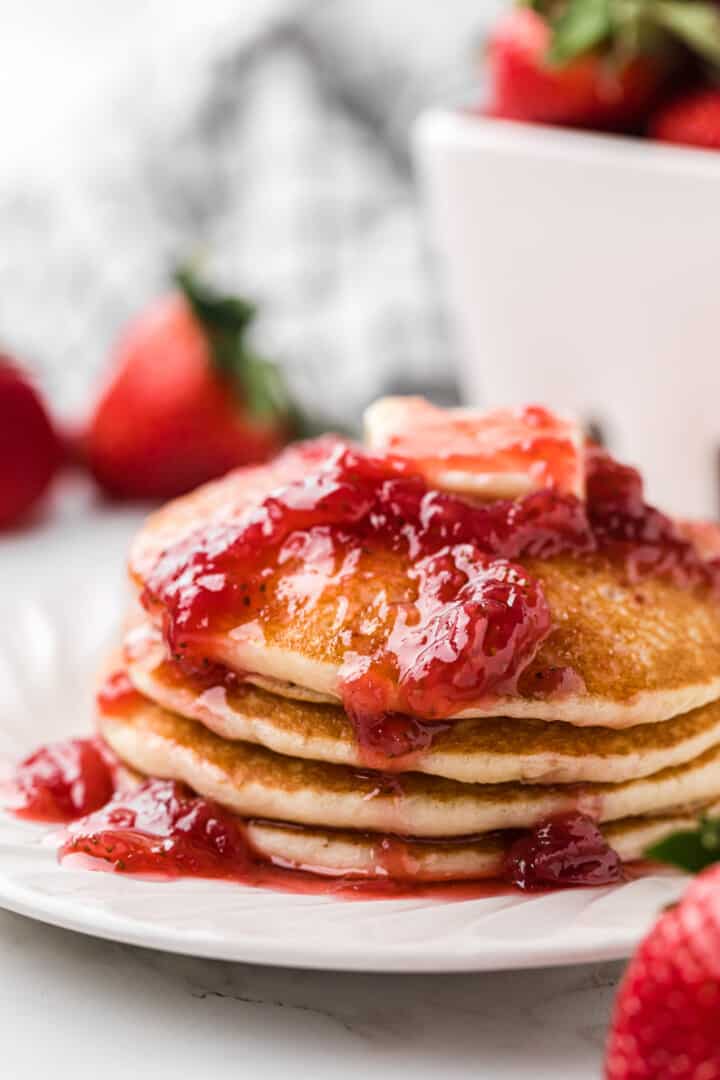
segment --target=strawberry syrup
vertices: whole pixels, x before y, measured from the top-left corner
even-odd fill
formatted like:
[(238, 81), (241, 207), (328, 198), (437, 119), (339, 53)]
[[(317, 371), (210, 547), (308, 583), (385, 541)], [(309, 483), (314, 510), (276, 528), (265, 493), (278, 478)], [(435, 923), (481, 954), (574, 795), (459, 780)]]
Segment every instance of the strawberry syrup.
[(105, 805), (113, 796), (116, 786), (116, 763), (110, 750), (99, 738), (82, 739), (76, 738), (54, 743), (41, 747), (17, 765), (4, 788), (4, 802), (17, 816), (38, 821), (63, 823), (90, 813)]
[[(69, 825), (67, 836), (59, 851), (61, 860), (80, 860), (81, 865), (113, 871), (162, 878), (195, 877), (226, 880), (257, 887), (270, 887), (286, 891), (359, 898), (396, 898), (422, 895), (449, 898), (474, 898), (508, 893), (508, 886), (533, 890), (582, 885), (605, 885), (623, 880), (620, 858), (607, 845), (594, 822), (582, 814), (562, 814), (520, 836), (508, 852), (503, 880), (432, 883), (420, 879), (418, 858), (411, 851), (423, 842), (414, 841), (412, 846), (401, 837), (387, 836), (378, 841), (373, 854), (375, 876), (365, 878), (350, 876), (331, 877), (272, 864), (254, 851), (243, 821), (211, 800), (199, 797), (178, 781), (148, 780), (131, 793), (118, 794), (101, 809)], [(468, 841), (446, 840), (448, 847)]]
[[(363, 747), (380, 760), (404, 757), (427, 747), (442, 721), (483, 694), (511, 692), (552, 627), (542, 588), (515, 559), (601, 553), (622, 562), (631, 581), (655, 573), (683, 586), (719, 588), (720, 560), (705, 561), (668, 518), (644, 503), (639, 473), (616, 463), (600, 450), (588, 451), (586, 503), (546, 488), (522, 499), (475, 506), (431, 489), (403, 459), (373, 457), (335, 439), (287, 450), (298, 458), (298, 480), (273, 493), (240, 521), (209, 524), (163, 552), (146, 582), (143, 604), (162, 618), (169, 651), (185, 671), (205, 680), (236, 678), (224, 669), (209, 669), (202, 647), (204, 635), (258, 617), (269, 586), (298, 548), (311, 571), (315, 559), (350, 565), (367, 550), (389, 550), (405, 558), (413, 595), (398, 608), (382, 646), (363, 654), (349, 653), (341, 672), (342, 699)], [(86, 860), (112, 871), (147, 875), (212, 877), (294, 891), (357, 897), (423, 895), (463, 898), (494, 895), (510, 886), (525, 889), (608, 884), (623, 879), (622, 866), (591, 817), (579, 811), (555, 817), (516, 837), (505, 860), (505, 884), (477, 882), (430, 885), (412, 879), (416, 866), (406, 840), (384, 837), (375, 852), (376, 879), (331, 878), (271, 865), (253, 852), (244, 822), (173, 781), (148, 780), (132, 792), (117, 790), (116, 767), (100, 739), (74, 740), (42, 748), (18, 765), (13, 783), (15, 813), (41, 820), (71, 822), (59, 857)], [(103, 712), (119, 715), (136, 704), (135, 691), (122, 673), (111, 676), (99, 697)], [(574, 689), (573, 673), (561, 668), (544, 676), (549, 695)], [(391, 782), (378, 772), (378, 784)]]
[[(61, 861), (86, 868), (169, 880), (184, 877), (217, 879), (288, 892), (362, 899), (425, 897), (440, 899), (469, 899), (509, 894), (517, 888), (538, 890), (571, 885), (600, 885), (622, 880), (618, 857), (606, 844), (594, 823), (583, 814), (566, 814), (518, 837), (507, 856), (503, 880), (428, 882), (418, 877), (419, 865), (413, 850), (423, 843), (391, 835), (380, 838), (373, 851), (374, 877), (329, 876), (277, 865), (257, 854), (249, 840), (245, 821), (176, 781), (150, 779), (131, 790), (117, 781), (117, 761), (100, 739), (76, 739), (43, 747), (17, 766), (12, 789), (21, 797), (9, 800), (8, 808), (24, 818), (68, 825), (58, 853)], [(396, 780), (378, 773), (378, 785)], [(445, 840), (449, 847), (468, 840)]]
[(618, 855), (608, 844), (595, 821), (584, 813), (570, 812), (553, 816), (518, 838), (508, 851), (505, 859), (504, 878), (519, 888), (528, 891), (566, 886), (599, 886), (621, 882), (624, 877), (623, 867)]
[[(687, 587), (720, 585), (720, 560), (705, 561), (669, 518), (644, 503), (640, 475), (595, 448), (587, 452), (587, 503), (547, 488), (518, 499), (472, 505), (452, 495), (432, 490), (408, 461), (390, 456), (371, 456), (337, 438), (289, 448), (284, 457), (296, 463), (298, 479), (273, 492), (251, 511), (235, 520), (209, 523), (164, 551), (147, 577), (142, 599), (147, 609), (162, 621), (169, 651), (187, 672), (202, 672), (206, 636), (257, 621), (291, 560), (300, 560), (311, 583), (314, 570), (354, 566), (367, 551), (392, 552), (404, 559), (408, 583), (408, 600), (394, 604), (381, 645), (346, 649), (340, 676), (340, 693), (361, 745), (391, 758), (426, 748), (433, 734), (426, 724), (441, 721), (489, 694), (511, 694), (553, 626), (541, 585), (516, 560), (599, 553), (622, 562), (631, 581), (654, 573)], [(568, 680), (554, 676), (547, 688), (549, 694), (563, 689)]]

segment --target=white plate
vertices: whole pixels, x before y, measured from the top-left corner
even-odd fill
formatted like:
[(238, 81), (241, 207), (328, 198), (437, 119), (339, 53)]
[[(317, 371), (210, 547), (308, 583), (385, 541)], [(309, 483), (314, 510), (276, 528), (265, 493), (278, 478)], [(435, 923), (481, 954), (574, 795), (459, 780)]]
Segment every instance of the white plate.
[[(553, 965), (628, 956), (662, 906), (679, 895), (682, 877), (648, 877), (616, 888), (569, 890), (534, 898), (520, 895), (451, 902), (420, 900), (346, 901), (323, 897), (296, 896), (214, 882), (188, 881), (160, 883), (58, 867), (48, 829), (0, 813), (0, 905), (33, 918), (89, 934), (170, 951), (231, 960), (317, 968), (397, 972), (488, 970)], [(0, 754), (20, 756), (39, 743), (90, 728), (93, 672), (118, 623), (123, 603), (123, 567), (126, 544), (140, 517), (136, 513), (93, 510), (79, 492), (71, 492), (48, 523), (28, 533), (0, 541)]]

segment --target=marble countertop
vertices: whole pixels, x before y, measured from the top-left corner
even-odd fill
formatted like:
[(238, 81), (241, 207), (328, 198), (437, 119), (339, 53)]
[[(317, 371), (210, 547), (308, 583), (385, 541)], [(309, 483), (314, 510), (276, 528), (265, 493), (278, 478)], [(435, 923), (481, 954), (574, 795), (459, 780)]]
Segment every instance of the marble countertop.
[(477, 1077), (486, 1080), (583, 1080), (600, 1077), (604, 1035), (622, 963), (559, 969), (456, 976), (394, 976), (323, 973), (258, 967), (174, 956), (93, 939), (0, 911), (0, 1036), (4, 1048), (2, 1074), (13, 1080), (35, 1080), (47, 1076), (72, 1076), (74, 1080), (126, 1080), (130, 1077), (176, 1080), (178, 1076), (280, 1078), (292, 1076), (349, 1080), (380, 1075), (396, 1078)]

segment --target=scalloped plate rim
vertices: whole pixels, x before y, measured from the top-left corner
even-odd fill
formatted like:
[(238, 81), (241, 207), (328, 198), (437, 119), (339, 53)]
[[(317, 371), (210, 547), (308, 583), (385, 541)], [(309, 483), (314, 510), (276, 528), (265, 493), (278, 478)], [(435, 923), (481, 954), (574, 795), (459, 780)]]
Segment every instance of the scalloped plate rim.
[(433, 953), (425, 954), (415, 946), (398, 946), (361, 953), (348, 944), (345, 948), (324, 949), (317, 945), (310, 949), (304, 949), (295, 943), (274, 941), (270, 938), (237, 937), (232, 941), (205, 941), (198, 935), (166, 930), (162, 933), (147, 924), (140, 924), (134, 930), (119, 917), (115, 919), (91, 916), (84, 908), (73, 910), (70, 905), (42, 903), (27, 889), (27, 900), (23, 901), (22, 890), (15, 890), (0, 881), (0, 908), (59, 928), (118, 943), (202, 958), (289, 968), (391, 974), (462, 973), (554, 967), (626, 959), (634, 950), (642, 935), (629, 931), (602, 945), (560, 947), (554, 942), (537, 943), (531, 948), (504, 943), (501, 948), (491, 949), (485, 943), (480, 951), (463, 954), (447, 953), (441, 957)]

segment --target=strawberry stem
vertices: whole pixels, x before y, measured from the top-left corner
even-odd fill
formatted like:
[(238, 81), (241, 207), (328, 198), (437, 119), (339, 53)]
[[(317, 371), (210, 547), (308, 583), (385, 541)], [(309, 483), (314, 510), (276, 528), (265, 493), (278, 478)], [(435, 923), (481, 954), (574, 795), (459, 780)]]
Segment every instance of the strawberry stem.
[(214, 366), (219, 376), (233, 385), (249, 414), (259, 420), (276, 421), (284, 426), (290, 436), (297, 435), (302, 429), (301, 416), (291, 397), (284, 378), (278, 367), (271, 361), (257, 355), (246, 343), (247, 332), (257, 313), (256, 305), (241, 297), (220, 294), (199, 280), (187, 265), (175, 270), (174, 280), (205, 332), (210, 343)]
[[(549, 63), (561, 67), (581, 56), (597, 52), (620, 54), (626, 61), (640, 55), (653, 57), (667, 65), (679, 57), (692, 58), (720, 69), (720, 9), (714, 0), (530, 0), (530, 4), (547, 22), (552, 32), (547, 58)], [(527, 6), (527, 0), (517, 0), (520, 5)]]

